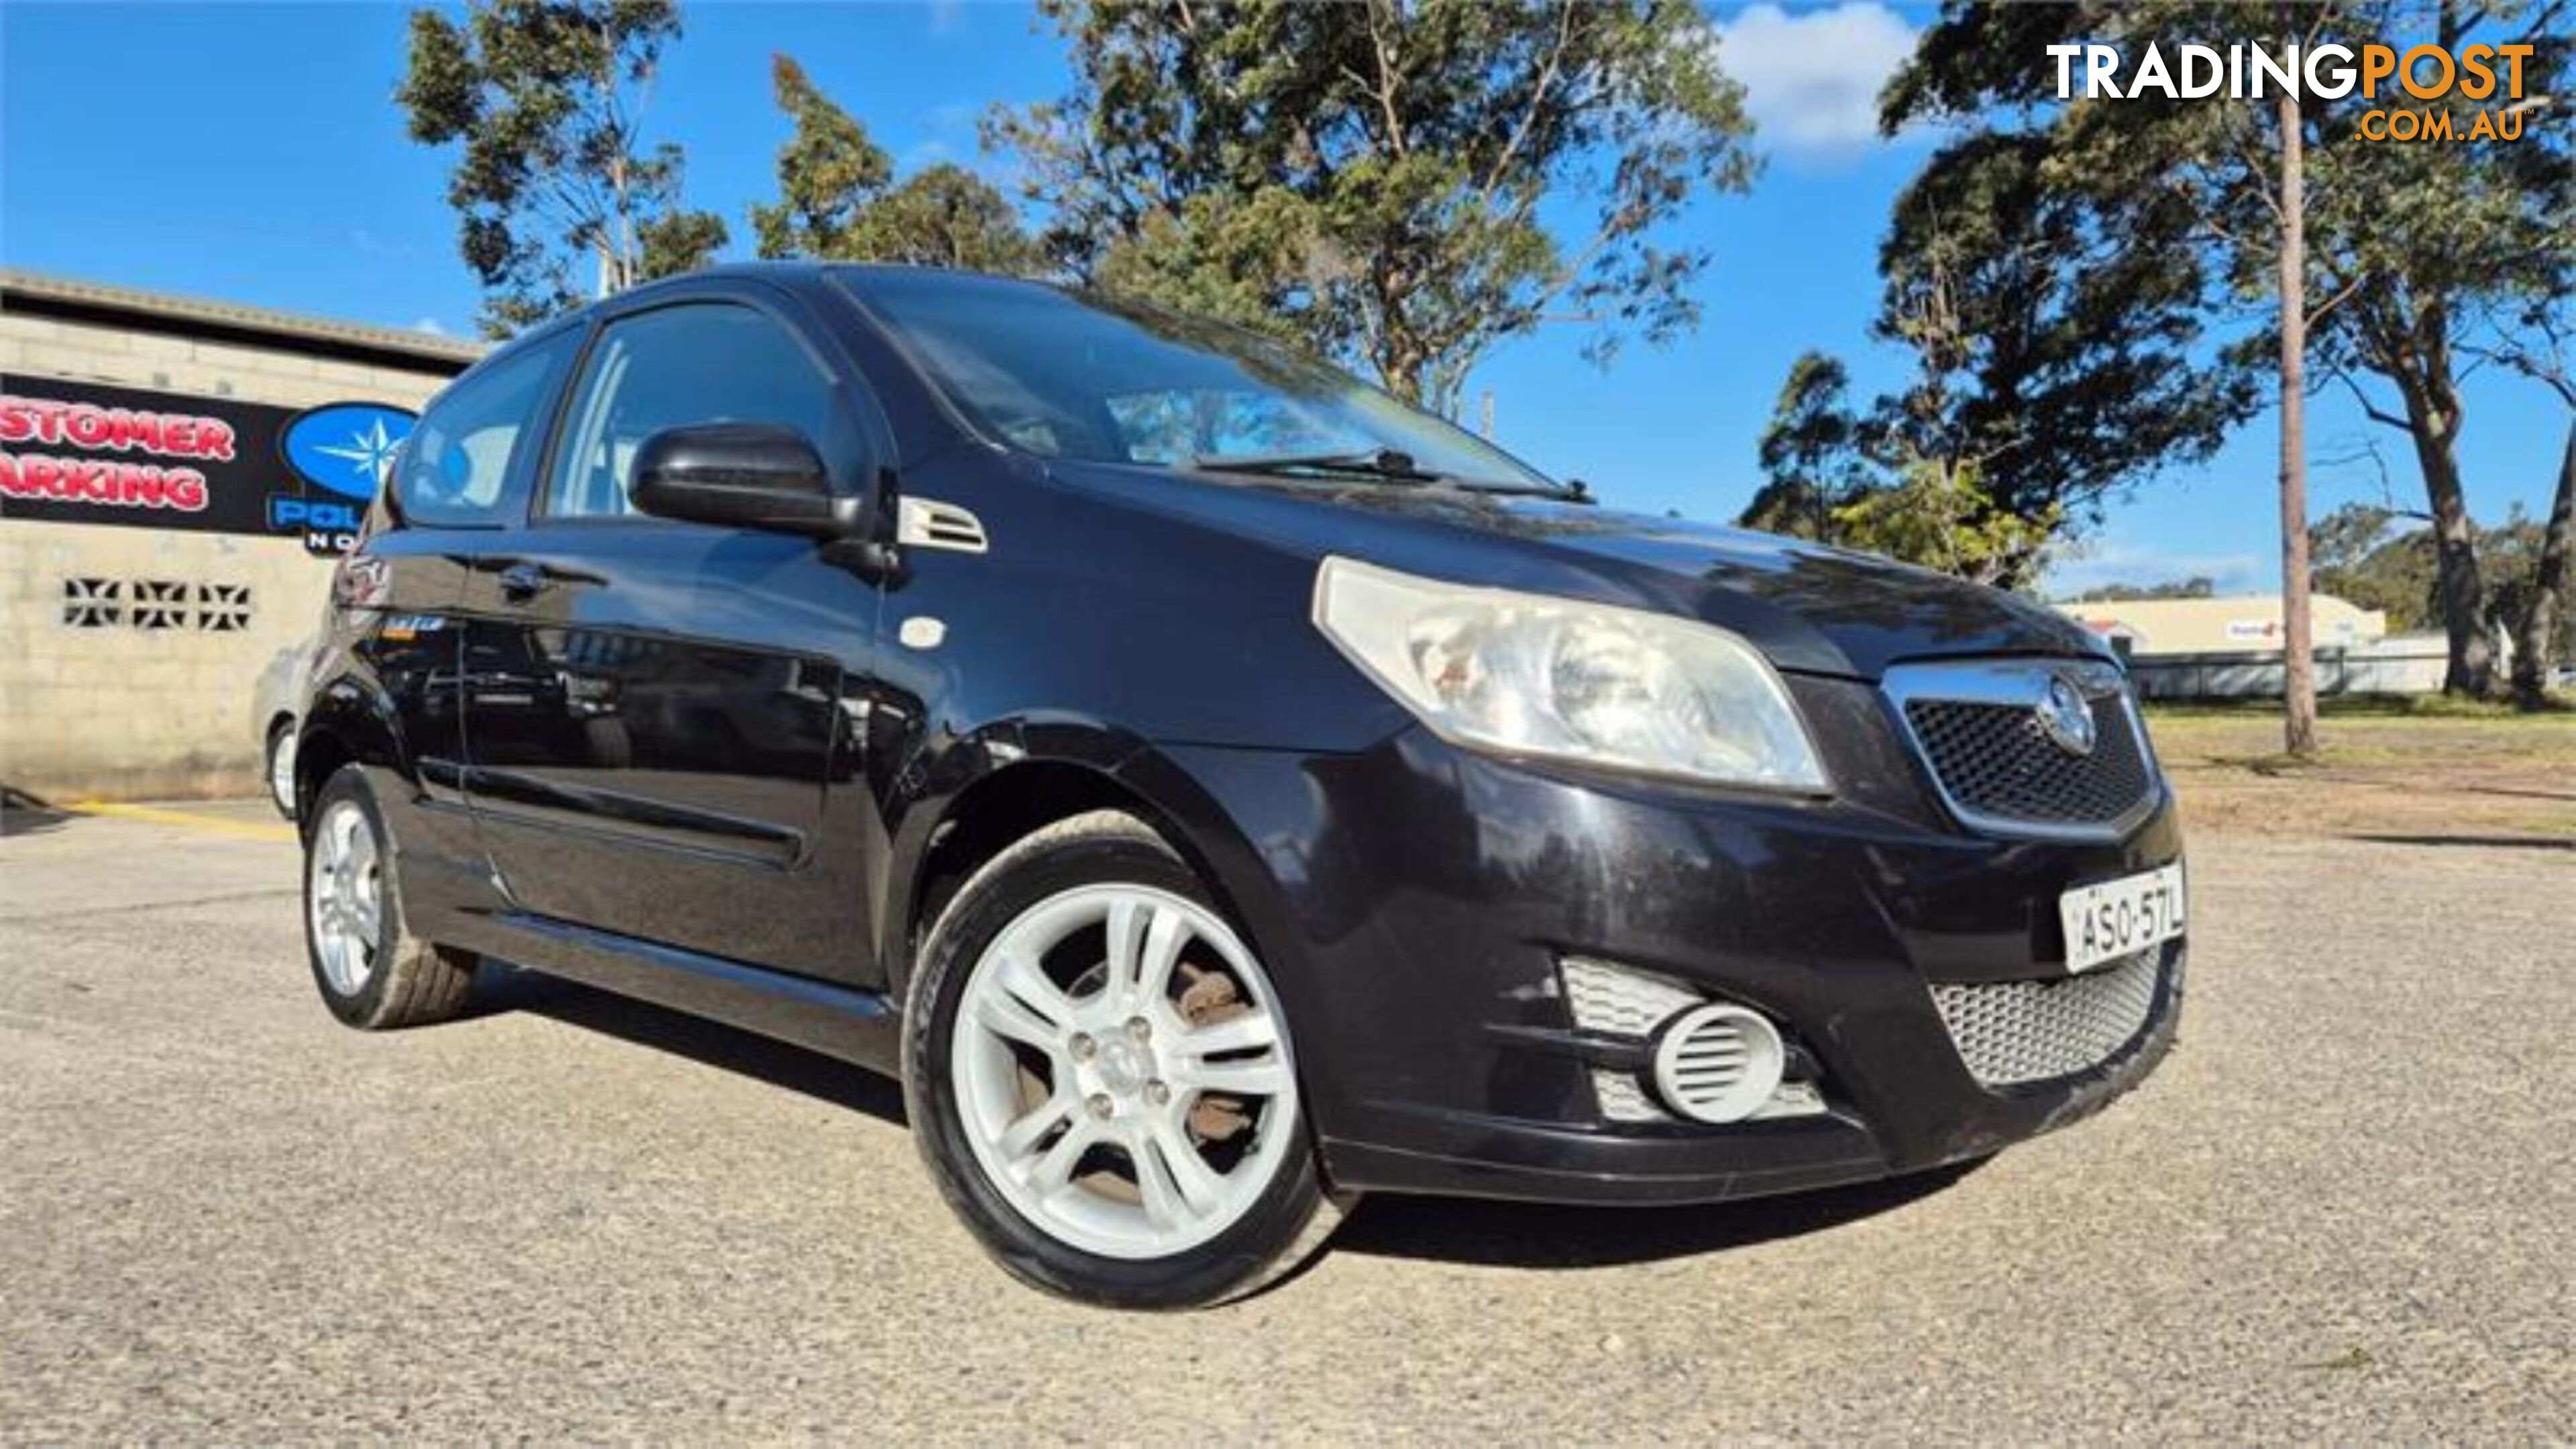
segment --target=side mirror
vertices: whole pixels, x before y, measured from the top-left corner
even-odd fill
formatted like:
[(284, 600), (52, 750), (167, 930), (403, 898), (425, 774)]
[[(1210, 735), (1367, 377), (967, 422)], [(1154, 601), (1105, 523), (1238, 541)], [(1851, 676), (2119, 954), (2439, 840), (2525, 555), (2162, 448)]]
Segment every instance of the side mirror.
[(864, 514), (864, 500), (832, 495), (826, 470), (812, 444), (795, 427), (760, 423), (721, 423), (678, 427), (651, 434), (637, 452), (632, 496), (638, 508), (649, 515), (721, 526), (760, 529), (831, 539), (856, 532)]

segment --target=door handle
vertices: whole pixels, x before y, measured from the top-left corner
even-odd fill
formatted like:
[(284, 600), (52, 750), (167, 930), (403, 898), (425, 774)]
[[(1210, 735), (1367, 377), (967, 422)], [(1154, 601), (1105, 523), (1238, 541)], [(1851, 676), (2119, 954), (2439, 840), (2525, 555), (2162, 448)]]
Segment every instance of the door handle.
[(552, 586), (553, 580), (542, 566), (534, 563), (522, 562), (503, 570), (498, 577), (504, 600), (514, 603), (525, 603), (532, 600)]

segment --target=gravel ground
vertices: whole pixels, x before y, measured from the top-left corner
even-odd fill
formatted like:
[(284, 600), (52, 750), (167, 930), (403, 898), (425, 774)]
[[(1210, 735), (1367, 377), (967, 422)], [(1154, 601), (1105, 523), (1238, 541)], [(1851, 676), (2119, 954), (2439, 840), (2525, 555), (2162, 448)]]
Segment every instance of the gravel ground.
[(2576, 1433), (2576, 975), (2576, 851), (2208, 837), (2194, 842), (2194, 986), (2180, 1050), (2147, 1086), (2103, 1116), (1948, 1179), (1722, 1208), (1636, 1213), (1381, 1199), (1364, 1206), (1314, 1269), (1246, 1305), (1180, 1318), (1108, 1315), (1032, 1295), (987, 1265), (923, 1180), (891, 1087), (859, 1071), (557, 983), (508, 977), (474, 1020), (374, 1038), (332, 1024), (306, 981), (282, 832), (129, 819), (77, 819), (0, 840), (0, 1435), (7, 1440), (461, 1438), (1200, 1440), (2082, 1439), (2539, 1440)]

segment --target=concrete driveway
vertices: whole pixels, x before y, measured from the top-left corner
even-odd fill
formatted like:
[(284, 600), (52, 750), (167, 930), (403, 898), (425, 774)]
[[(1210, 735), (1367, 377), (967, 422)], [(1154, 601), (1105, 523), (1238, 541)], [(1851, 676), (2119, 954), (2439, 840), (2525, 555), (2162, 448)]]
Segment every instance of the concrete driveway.
[(566, 985), (511, 975), (465, 1023), (375, 1038), (338, 1028), (312, 997), (296, 922), (294, 849), (272, 817), (247, 804), (94, 819), (10, 813), (0, 874), (0, 1439), (470, 1437), (715, 1439), (1334, 1440), (2553, 1438), (2576, 1426), (2576, 851), (2209, 837), (2194, 841), (2196, 959), (2182, 1048), (2147, 1087), (2099, 1118), (1948, 1179), (1716, 1209), (1613, 1213), (1381, 1198), (1363, 1207), (1313, 1270), (1242, 1306), (1178, 1318), (1109, 1315), (1035, 1296), (987, 1265), (923, 1180), (891, 1086), (854, 1069)]

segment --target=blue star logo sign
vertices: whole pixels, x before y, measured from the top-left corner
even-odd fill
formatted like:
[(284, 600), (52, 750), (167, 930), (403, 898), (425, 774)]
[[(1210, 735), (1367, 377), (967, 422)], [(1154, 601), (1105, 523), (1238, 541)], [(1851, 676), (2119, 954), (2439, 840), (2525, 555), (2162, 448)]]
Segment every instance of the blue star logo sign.
[(280, 437), (280, 450), (289, 466), (307, 485), (354, 500), (371, 500), (383, 484), (399, 447), (412, 430), (416, 418), (408, 410), (372, 403), (337, 403), (305, 411), (287, 424)]
[(324, 455), (347, 460), (353, 476), (364, 487), (372, 489), (381, 485), (400, 440), (390, 436), (384, 420), (380, 417), (370, 421), (364, 430), (351, 434), (345, 444), (338, 446), (317, 446), (316, 451)]

